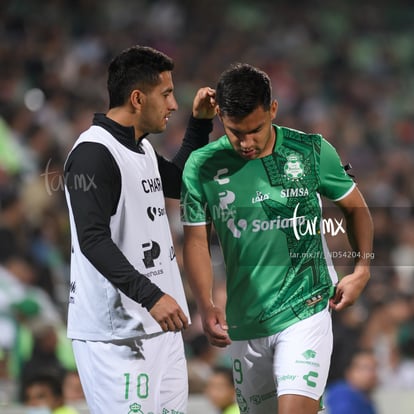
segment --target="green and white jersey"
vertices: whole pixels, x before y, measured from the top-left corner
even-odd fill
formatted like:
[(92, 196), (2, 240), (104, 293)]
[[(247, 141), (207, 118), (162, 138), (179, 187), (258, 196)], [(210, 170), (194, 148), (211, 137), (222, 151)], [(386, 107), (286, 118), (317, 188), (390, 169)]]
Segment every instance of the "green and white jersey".
[(230, 337), (234, 340), (242, 340), (268, 336), (280, 331), (300, 320), (307, 318), (325, 308), (337, 277), (330, 259), (324, 237), (324, 223), (321, 210), (321, 195), (335, 201), (341, 199), (351, 192), (355, 184), (345, 172), (335, 149), (321, 135), (304, 133), (275, 125), (277, 136), (274, 152), (268, 156), (253, 160), (245, 160), (234, 151), (228, 138), (224, 136), (193, 152), (184, 168), (181, 202), (182, 221), (184, 225), (202, 225), (212, 221), (222, 248), (227, 273), (227, 298), (226, 313)]

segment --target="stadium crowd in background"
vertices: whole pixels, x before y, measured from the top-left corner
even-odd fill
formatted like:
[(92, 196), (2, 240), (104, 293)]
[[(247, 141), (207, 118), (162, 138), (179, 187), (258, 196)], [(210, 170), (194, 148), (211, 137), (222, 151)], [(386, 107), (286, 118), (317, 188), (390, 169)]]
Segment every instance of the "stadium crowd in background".
[[(261, 68), (270, 75), (275, 96), (280, 102), (277, 123), (305, 131), (321, 133), (335, 146), (343, 161), (351, 163), (353, 174), (371, 210), (375, 228), (374, 253), (371, 279), (357, 304), (342, 313), (334, 313), (334, 353), (330, 376), (332, 381), (342, 378), (353, 347), (372, 348), (378, 362), (378, 387), (414, 390), (414, 216), (414, 109), (412, 98), (414, 83), (414, 51), (412, 47), (414, 6), (401, 1), (380, 6), (373, 2), (358, 3), (358, 13), (354, 12), (354, 2), (331, 2), (328, 8), (323, 1), (290, 3), (259, 0), (255, 2), (176, 1), (56, 0), (32, 1), (5, 0), (0, 3), (0, 329), (0, 403), (5, 403), (19, 394), (23, 363), (35, 366), (33, 359), (40, 343), (56, 352), (49, 360), (65, 371), (75, 368), (70, 347), (65, 338), (66, 313), (69, 287), (70, 234), (64, 195), (63, 163), (76, 138), (88, 126), (94, 112), (105, 112), (108, 97), (104, 94), (108, 59), (126, 47), (139, 43), (155, 47), (175, 58), (175, 94), (181, 106), (169, 123), (168, 140), (154, 138), (153, 146), (168, 142), (161, 152), (172, 156), (180, 145), (195, 91), (204, 84), (214, 87), (220, 73), (232, 62), (244, 61)], [(353, 262), (345, 237), (340, 233), (327, 239), (339, 274), (345, 274)], [(188, 296), (193, 323), (185, 334), (189, 362), (199, 352), (193, 348), (203, 330), (189, 288)], [(177, 256), (181, 260), (182, 232), (177, 202), (171, 200), (167, 205)], [(217, 245), (212, 245), (212, 257), (217, 283), (216, 300), (225, 300), (223, 263)], [(228, 360), (225, 352), (215, 350), (215, 361), (226, 365)], [(223, 134), (217, 122), (212, 140)]]

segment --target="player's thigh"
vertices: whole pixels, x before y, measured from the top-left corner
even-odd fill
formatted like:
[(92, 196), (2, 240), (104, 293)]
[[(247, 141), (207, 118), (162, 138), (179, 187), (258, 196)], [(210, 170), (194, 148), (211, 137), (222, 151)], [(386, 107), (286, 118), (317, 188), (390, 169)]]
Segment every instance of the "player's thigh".
[[(74, 341), (74, 352), (86, 398), (91, 414), (101, 414), (119, 412), (160, 412), (164, 409), (174, 410), (185, 413), (188, 394), (186, 372), (183, 374), (182, 361), (177, 355), (183, 353), (182, 344), (182, 338), (172, 333), (168, 333), (139, 339), (118, 341), (114, 343), (83, 341)], [(173, 362), (178, 362), (180, 374), (184, 375), (184, 379), (173, 380), (177, 368), (173, 366)], [(174, 392), (167, 391), (164, 387), (168, 384), (174, 387)], [(164, 386), (164, 377), (166, 381)]]
[[(168, 338), (165, 358), (167, 359), (163, 362), (163, 368), (159, 367), (158, 370), (163, 369), (163, 377), (159, 388), (160, 396), (160, 412), (183, 414), (187, 412), (188, 398), (188, 374), (183, 342), (181, 333), (176, 333), (170, 332), (166, 334)], [(157, 367), (152, 371), (157, 374)], [(157, 359), (157, 355), (154, 355), (154, 359)]]
[(333, 343), (331, 316), (327, 309), (311, 317), (299, 322), (280, 333), (277, 338), (276, 349), (274, 363), (274, 371), (277, 383), (278, 396), (290, 394), (308, 397), (314, 400), (319, 400), (325, 388), (328, 375)]
[(276, 390), (272, 366), (273, 366), (273, 350), (268, 337), (245, 341), (233, 341), (229, 348), (229, 352), (231, 356), (233, 365), (233, 375), (237, 401), (241, 413), (258, 414), (277, 414), (277, 405)]
[(278, 397), (278, 413), (281, 414), (302, 413), (311, 414), (315, 414), (319, 413), (320, 405), (319, 401), (313, 399), (302, 395), (285, 394)]

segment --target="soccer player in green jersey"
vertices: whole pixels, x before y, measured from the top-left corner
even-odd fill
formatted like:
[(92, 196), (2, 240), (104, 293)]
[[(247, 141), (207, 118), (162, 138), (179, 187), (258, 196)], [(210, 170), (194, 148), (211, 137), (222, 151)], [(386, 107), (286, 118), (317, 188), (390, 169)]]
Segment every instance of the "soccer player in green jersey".
[[(332, 349), (332, 328), (329, 308), (339, 311), (355, 302), (369, 279), (373, 232), (371, 216), (363, 197), (353, 181), (346, 173), (334, 148), (320, 134), (309, 134), (273, 124), (279, 104), (272, 97), (270, 80), (266, 73), (248, 64), (235, 64), (221, 75), (216, 90), (217, 111), (226, 135), (191, 154), (184, 169), (181, 203), (184, 232), (184, 262), (186, 273), (202, 317), (204, 330), (212, 344), (221, 347), (228, 346), (232, 357), (236, 395), (241, 413), (258, 414), (316, 414), (326, 383)], [(338, 281), (324, 237), (324, 221), (321, 210), (321, 196), (331, 200), (344, 212), (347, 233), (355, 260), (355, 270)], [(227, 282), (227, 300), (225, 312), (214, 304), (212, 297), (213, 277), (209, 251), (212, 224), (219, 239), (225, 261)]]

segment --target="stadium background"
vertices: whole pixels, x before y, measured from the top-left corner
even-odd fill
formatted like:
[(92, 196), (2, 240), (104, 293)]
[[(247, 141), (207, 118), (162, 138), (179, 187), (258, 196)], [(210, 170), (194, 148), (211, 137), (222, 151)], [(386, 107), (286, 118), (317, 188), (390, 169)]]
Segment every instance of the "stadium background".
[[(378, 356), (380, 379), (376, 397), (383, 414), (391, 407), (396, 414), (404, 414), (404, 403), (413, 404), (414, 386), (414, 99), (414, 7), (410, 2), (304, 1), (289, 2), (275, 1), (161, 0), (157, 1), (81, 0), (3, 0), (0, 4), (0, 327), (0, 407), (14, 404), (23, 364), (30, 358), (36, 367), (35, 341), (52, 337), (53, 355), (68, 369), (74, 364), (64, 335), (68, 288), (69, 232), (66, 206), (64, 201), (62, 168), (67, 152), (80, 132), (89, 126), (93, 113), (106, 110), (106, 67), (111, 56), (133, 44), (146, 44), (163, 50), (175, 60), (174, 80), (179, 109), (171, 119), (166, 132), (152, 138), (153, 145), (166, 156), (172, 156), (180, 144), (196, 90), (205, 85), (214, 86), (219, 74), (233, 61), (243, 61), (260, 67), (269, 73), (279, 106), (277, 123), (310, 132), (319, 132), (335, 145), (343, 161), (352, 163), (352, 171), (371, 208), (376, 231), (372, 278), (358, 303), (348, 311), (334, 316), (335, 348), (330, 381), (341, 376), (346, 353), (357, 344), (373, 348)], [(185, 335), (188, 354), (192, 397), (199, 397), (210, 367), (216, 363), (227, 363), (226, 353), (205, 345), (196, 310), (188, 292), (194, 324)], [(344, 237), (331, 237), (329, 241), (340, 274), (345, 274), (352, 261), (339, 255), (350, 250)], [(179, 259), (182, 237), (177, 202), (167, 201)], [(216, 294), (218, 302), (224, 298), (224, 281), (222, 261), (216, 245), (212, 248), (217, 280)], [(216, 123), (212, 139), (221, 134), (220, 124)]]

